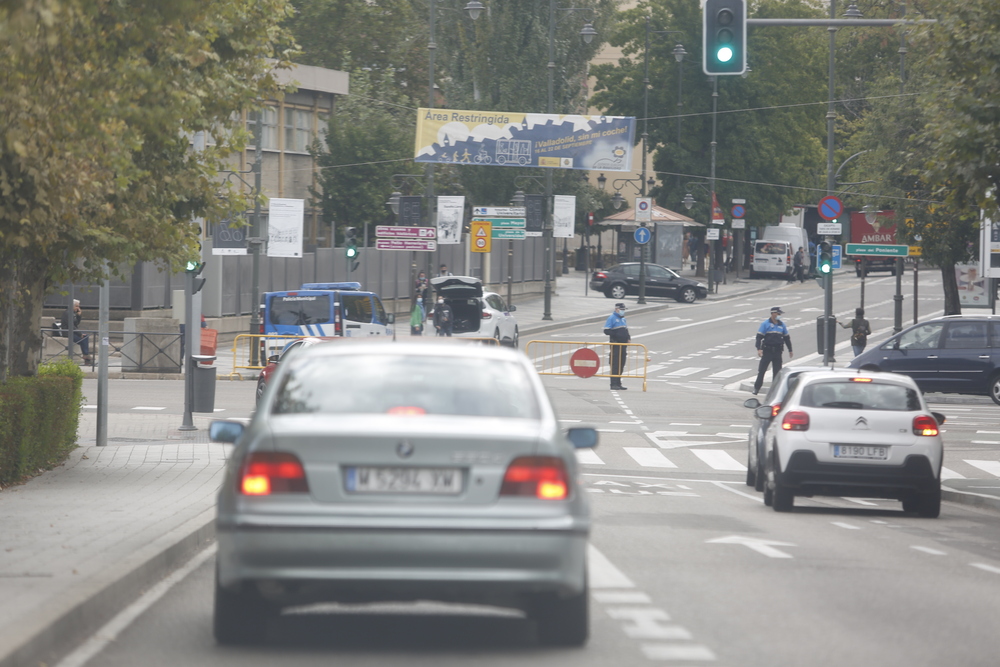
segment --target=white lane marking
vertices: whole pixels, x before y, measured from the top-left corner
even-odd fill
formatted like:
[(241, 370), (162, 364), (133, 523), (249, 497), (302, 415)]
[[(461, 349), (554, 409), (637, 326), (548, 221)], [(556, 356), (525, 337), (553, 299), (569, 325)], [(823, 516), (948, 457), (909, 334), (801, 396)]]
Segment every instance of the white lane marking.
[(971, 444), (976, 444), (995, 445), (1000, 444), (1000, 441), (994, 441), (974, 440), (970, 440)]
[(600, 458), (598, 454), (591, 449), (579, 449), (575, 451), (577, 461), (582, 465), (604, 465), (604, 461)]
[(851, 502), (861, 505), (866, 506), (873, 506), (871, 507), (879, 506), (875, 503), (860, 499), (856, 498), (843, 497), (842, 499)]
[(982, 563), (970, 563), (972, 566), (985, 571), (996, 574), (1000, 574), (1000, 567), (997, 567), (990, 565)]
[(738, 471), (746, 471), (746, 466), (741, 463), (734, 458), (727, 452), (723, 450), (706, 450), (692, 449), (691, 452), (705, 463), (715, 470)]
[(588, 579), (590, 588), (597, 589), (604, 589), (613, 588), (622, 589), (635, 588), (635, 584), (620, 570), (608, 560), (606, 556), (591, 544), (588, 544)]
[(578, 423), (582, 421), (583, 420), (575, 419), (559, 419), (558, 421), (562, 423)]
[[(671, 426), (701, 426), (701, 423), (684, 423), (672, 422), (668, 424)], [(686, 431), (662, 431), (658, 433), (667, 434), (686, 434)]]
[(120, 612), (76, 649), (57, 663), (56, 667), (82, 667), (111, 644), (115, 642), (120, 634), (125, 630), (141, 615), (151, 607), (173, 587), (215, 554), (217, 546), (212, 544), (167, 577), (153, 586), (135, 601)]
[(640, 465), (645, 467), (666, 468), (678, 468), (675, 464), (665, 457), (659, 449), (648, 447), (624, 447), (625, 452)]
[(142, 410), (155, 411), (164, 410), (167, 408), (163, 407), (138, 406), (136, 406), (130, 409), (135, 410)]
[(707, 368), (686, 367), (664, 374), (664, 377), (684, 377), (696, 374), (708, 370)]
[(637, 591), (613, 591), (604, 590), (600, 591), (593, 591), (591, 595), (595, 602), (605, 604), (651, 604), (651, 599), (647, 594)]
[(688, 640), (693, 639), (691, 633), (680, 626), (662, 624), (670, 620), (669, 616), (663, 609), (648, 607), (613, 607), (606, 610), (609, 616), (614, 619), (628, 621), (622, 624), (622, 629), (630, 638), (645, 639), (680, 640)]
[(84, 409), (97, 409), (98, 406), (96, 405), (85, 405), (81, 407)]
[(964, 475), (962, 475), (946, 467), (941, 467), (941, 480), (952, 479), (965, 479)]
[(988, 473), (1000, 477), (1000, 461), (982, 460), (965, 460), (965, 462)]
[(726, 370), (720, 371), (706, 377), (709, 378), (718, 378), (723, 379), (735, 376), (741, 374), (748, 372), (746, 368), (731, 368)]
[(751, 424), (731, 424), (727, 427), (734, 428), (751, 428)]
[[(734, 488), (728, 483), (718, 482), (710, 482), (722, 489), (751, 500), (762, 503), (763, 501), (762, 495), (758, 494), (752, 494), (744, 492), (736, 488)], [(678, 488), (687, 488), (681, 485), (678, 485)]]
[(644, 423), (640, 420), (636, 420), (638, 421), (610, 421), (607, 423), (612, 424), (640, 424)]
[(735, 544), (745, 546), (756, 552), (771, 558), (793, 558), (792, 555), (774, 548), (778, 546), (795, 547), (795, 544), (773, 540), (769, 540), (743, 536), (734, 535), (725, 537), (708, 540), (705, 542), (712, 544)]
[(673, 644), (643, 644), (641, 648), (646, 657), (651, 660), (674, 661), (716, 661), (716, 656), (708, 647), (701, 645)]
[(1000, 431), (990, 430), (977, 430), (976, 433), (979, 434), (1000, 434)]
[(854, 530), (860, 530), (860, 527), (845, 522), (833, 521), (831, 524), (845, 529)]
[(940, 556), (946, 555), (946, 552), (939, 550), (927, 547), (916, 545), (912, 545), (911, 548), (918, 551), (931, 555), (935, 555)]
[(216, 413), (225, 411), (227, 409), (221, 408), (216, 408), (212, 411)]
[(595, 429), (599, 432), (614, 433), (624, 433), (626, 429)]

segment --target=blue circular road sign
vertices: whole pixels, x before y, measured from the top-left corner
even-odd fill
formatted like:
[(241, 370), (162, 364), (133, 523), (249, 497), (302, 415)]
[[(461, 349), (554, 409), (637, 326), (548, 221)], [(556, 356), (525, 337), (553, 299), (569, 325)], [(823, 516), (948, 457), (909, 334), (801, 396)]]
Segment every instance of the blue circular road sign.
[(818, 212), (821, 217), (828, 221), (836, 219), (841, 216), (844, 210), (843, 203), (836, 197), (831, 195), (822, 198), (818, 203)]
[(738, 204), (732, 206), (731, 211), (731, 216), (738, 219), (740, 218), (744, 218), (745, 214), (745, 206)]
[(651, 233), (649, 229), (645, 227), (638, 227), (634, 233), (634, 239), (636, 243), (641, 244), (645, 244), (649, 242), (651, 238)]

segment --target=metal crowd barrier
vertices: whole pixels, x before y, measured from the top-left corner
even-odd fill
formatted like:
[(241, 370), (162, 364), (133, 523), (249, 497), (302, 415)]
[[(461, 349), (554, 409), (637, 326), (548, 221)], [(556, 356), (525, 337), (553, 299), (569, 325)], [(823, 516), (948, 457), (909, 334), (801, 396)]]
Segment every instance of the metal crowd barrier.
[[(571, 366), (571, 359), (575, 353), (583, 349), (592, 350), (597, 356), (597, 361), (593, 363), (592, 358), (579, 360), (576, 365), (583, 370), (586, 377), (633, 379), (641, 379), (643, 383), (643, 391), (647, 391), (647, 368), (649, 359), (646, 345), (631, 343), (624, 344), (564, 341), (533, 340), (526, 345), (525, 352), (540, 375), (571, 376), (578, 375)], [(623, 348), (626, 352), (623, 366), (619, 374), (611, 374), (611, 356), (612, 348)]]
[[(308, 337), (295, 335), (255, 334), (237, 334), (234, 339), (232, 348), (233, 358), (233, 370), (229, 375), (230, 379), (234, 376), (242, 378), (238, 369), (255, 370), (261, 370), (268, 365), (268, 357), (285, 346), (288, 342)], [(257, 365), (252, 364), (252, 349), (254, 345), (258, 345)]]

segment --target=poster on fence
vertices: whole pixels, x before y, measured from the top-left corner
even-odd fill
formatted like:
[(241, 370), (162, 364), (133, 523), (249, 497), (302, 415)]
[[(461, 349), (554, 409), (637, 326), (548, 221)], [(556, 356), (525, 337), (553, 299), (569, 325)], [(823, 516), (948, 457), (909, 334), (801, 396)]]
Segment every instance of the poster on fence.
[(284, 257), (301, 258), (303, 254), (304, 199), (294, 199), (271, 198), (269, 202), (267, 257)]
[(437, 223), (437, 242), (442, 245), (451, 244), (459, 244), (461, 240), (461, 232), (464, 215), (465, 196), (438, 196)]

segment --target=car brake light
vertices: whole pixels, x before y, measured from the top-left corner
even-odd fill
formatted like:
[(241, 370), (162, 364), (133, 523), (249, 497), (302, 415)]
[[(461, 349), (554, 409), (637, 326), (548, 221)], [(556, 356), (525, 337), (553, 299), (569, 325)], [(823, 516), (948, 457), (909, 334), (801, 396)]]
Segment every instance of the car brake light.
[(771, 416), (772, 418), (776, 417), (779, 413), (781, 409), (781, 405), (780, 403), (778, 404), (774, 404), (772, 407), (772, 412)]
[(482, 314), (482, 319), (489, 319), (493, 316), (492, 315), (489, 311), (483, 309)]
[(792, 411), (785, 415), (782, 422), (782, 430), (806, 431), (809, 427), (809, 417), (807, 413), (802, 411)]
[(853, 377), (855, 378), (850, 378), (850, 381), (853, 382), (868, 383), (872, 382), (872, 378), (862, 377)]
[(251, 452), (243, 465), (240, 477), (240, 491), (245, 495), (263, 496), (278, 493), (308, 493), (309, 489), (302, 464), (294, 454), (283, 452)]
[(923, 436), (935, 436), (939, 435), (939, 431), (937, 421), (933, 417), (926, 415), (919, 415), (914, 418), (912, 427), (914, 435)]
[(568, 496), (568, 480), (564, 462), (558, 457), (526, 456), (514, 459), (506, 470), (500, 492), (501, 496), (529, 496), (549, 500), (562, 500)]
[(595, 274), (595, 278), (606, 279), (607, 277), (605, 273), (603, 272), (598, 272)]

